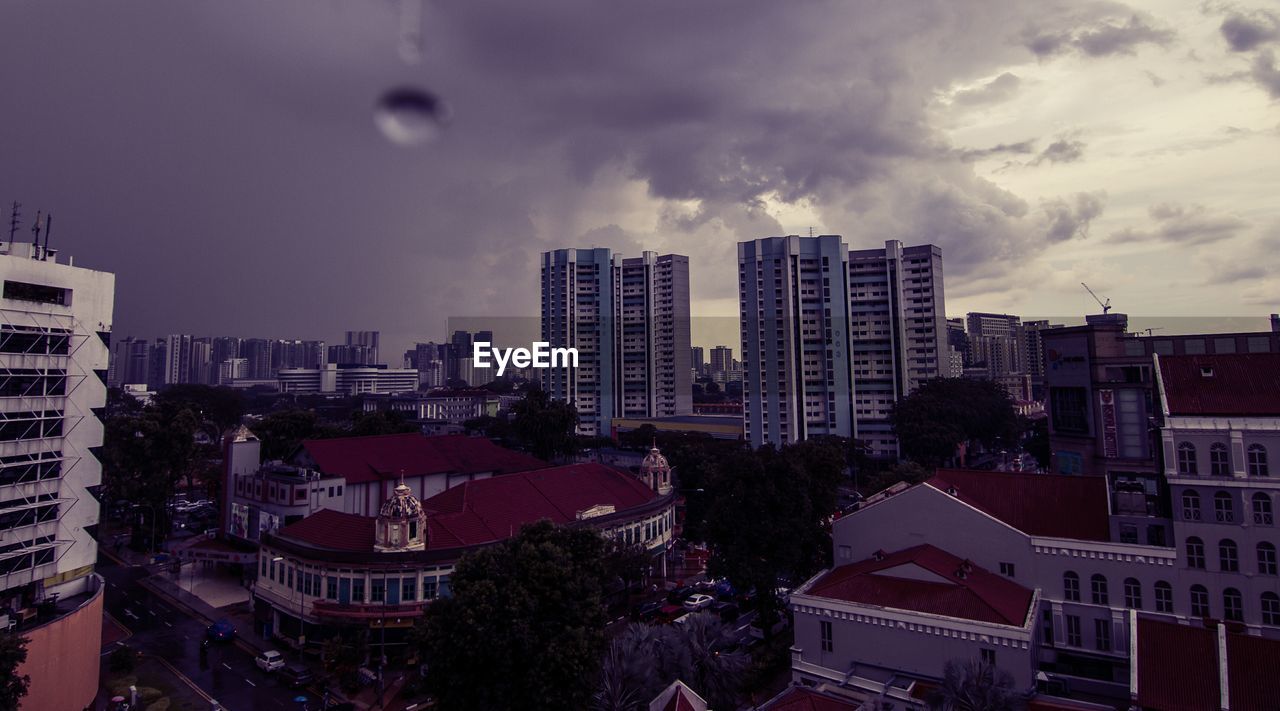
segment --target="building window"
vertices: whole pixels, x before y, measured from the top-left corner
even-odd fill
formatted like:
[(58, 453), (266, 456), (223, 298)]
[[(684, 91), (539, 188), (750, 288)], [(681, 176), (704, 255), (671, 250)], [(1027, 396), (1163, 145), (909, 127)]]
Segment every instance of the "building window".
[(5, 280), (3, 288), (3, 298), (8, 299), (65, 306), (70, 304), (71, 290), (57, 287)]
[(1210, 459), (1211, 475), (1216, 476), (1230, 476), (1230, 465), (1227, 447), (1223, 444), (1219, 443), (1213, 443), (1210, 448)]
[(1243, 606), (1241, 593), (1237, 589), (1231, 588), (1226, 588), (1223, 593), (1224, 610), (1223, 615), (1226, 620), (1230, 621), (1243, 622)]
[(267, 577), (267, 569), (268, 559), (264, 557), (260, 559), (260, 577)]
[(1157, 612), (1166, 613), (1173, 613), (1173, 592), (1172, 587), (1168, 582), (1162, 581), (1157, 581), (1154, 586), (1155, 607)]
[(416, 578), (410, 577), (401, 579), (401, 601), (410, 602), (416, 601), (417, 597), (416, 586)]
[(294, 589), (294, 567), (287, 567), (287, 577), (286, 588)]
[(1226, 492), (1220, 491), (1214, 494), (1215, 517), (1217, 522), (1224, 523), (1234, 523), (1234, 511), (1233, 502), (1230, 494)]
[(1265, 493), (1261, 492), (1257, 492), (1252, 497), (1253, 520), (1255, 525), (1273, 525), (1273, 518), (1272, 503), (1269, 496)]
[(1078, 602), (1080, 599), (1080, 582), (1079, 577), (1074, 571), (1069, 571), (1064, 574), (1064, 599), (1067, 601)]
[(1044, 638), (1044, 644), (1048, 646), (1053, 646), (1054, 642), (1054, 623), (1052, 610), (1048, 609), (1044, 609), (1042, 613), (1042, 627)]
[(1010, 562), (999, 562), (999, 568), (1000, 574), (1009, 577), (1015, 577), (1015, 565)]
[(1191, 520), (1196, 521), (1201, 520), (1200, 498), (1198, 492), (1191, 490), (1185, 490), (1182, 494), (1182, 507), (1184, 520)]
[(1250, 476), (1264, 477), (1269, 476), (1269, 472), (1266, 448), (1259, 444), (1251, 444), (1247, 450), (1247, 471)]
[(1257, 545), (1257, 552), (1258, 574), (1263, 575), (1273, 576), (1277, 575), (1277, 553), (1276, 548), (1271, 542), (1262, 542)]
[(1079, 647), (1082, 645), (1081, 624), (1080, 617), (1075, 615), (1065, 615), (1066, 637), (1067, 646)]
[(1189, 537), (1186, 542), (1186, 548), (1187, 564), (1189, 568), (1205, 569), (1205, 554), (1203, 541), (1197, 537)]
[(1111, 651), (1112, 647), (1111, 630), (1111, 621), (1108, 619), (1095, 619), (1095, 637), (1096, 649), (1100, 651)]
[(1198, 472), (1195, 446), (1189, 442), (1182, 442), (1177, 447), (1177, 470), (1180, 475), (1196, 475)]
[(435, 577), (424, 577), (422, 592), (424, 601), (427, 600), (434, 599), (437, 595), (437, 583)]
[(821, 645), (822, 651), (827, 652), (833, 651), (833, 646), (832, 623), (823, 619), (820, 623)]
[(331, 600), (336, 600), (338, 597), (338, 578), (333, 576), (328, 576), (326, 582), (326, 589), (325, 598)]
[(1229, 539), (1224, 539), (1219, 542), (1220, 560), (1220, 568), (1222, 572), (1239, 572), (1239, 561), (1237, 544), (1233, 541)]
[(362, 577), (356, 577), (352, 579), (351, 596), (351, 601), (354, 603), (361, 603), (365, 602), (365, 586), (366, 580)]
[(1209, 617), (1210, 613), (1208, 592), (1205, 587), (1197, 584), (1192, 586), (1190, 590), (1191, 615), (1195, 617)]
[(1125, 604), (1126, 608), (1135, 609), (1142, 609), (1142, 601), (1141, 584), (1136, 578), (1127, 578), (1124, 582), (1124, 590)]
[(1262, 618), (1263, 624), (1272, 625), (1280, 625), (1280, 596), (1272, 592), (1262, 593), (1261, 600)]
[(1106, 578), (1100, 574), (1096, 574), (1091, 577), (1091, 599), (1093, 604), (1104, 605), (1109, 605), (1109, 600), (1108, 587)]
[(1049, 395), (1052, 419), (1054, 430), (1059, 433), (1088, 434), (1089, 430), (1087, 414), (1087, 389), (1078, 387), (1051, 387)]
[(980, 651), (980, 658), (982, 663), (989, 666), (996, 666), (996, 653), (995, 649), (983, 648)]

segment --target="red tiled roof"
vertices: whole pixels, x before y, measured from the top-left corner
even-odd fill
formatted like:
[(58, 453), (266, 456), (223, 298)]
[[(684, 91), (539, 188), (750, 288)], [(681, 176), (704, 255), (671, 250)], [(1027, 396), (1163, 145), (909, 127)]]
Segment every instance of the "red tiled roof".
[(1232, 711), (1260, 711), (1276, 709), (1280, 695), (1280, 641), (1235, 633), (1228, 633), (1226, 637), (1229, 699)]
[(611, 505), (620, 511), (647, 503), (657, 495), (633, 476), (600, 464), (576, 464), (466, 482), (424, 501), (423, 506), (431, 513), (430, 521), (465, 545), (475, 545), (505, 539), (522, 526), (545, 518), (561, 524), (576, 520), (578, 512), (597, 505)]
[(928, 484), (944, 492), (954, 488), (956, 498), (1029, 535), (1096, 541), (1110, 541), (1107, 481), (1102, 477), (944, 469), (939, 469)]
[(1169, 412), (1174, 415), (1218, 415), (1261, 416), (1280, 415), (1280, 353), (1251, 353), (1204, 355), (1164, 356), (1159, 357), (1160, 375)]
[[(1219, 708), (1220, 702), (1219, 627), (1206, 628), (1198, 624), (1185, 625), (1139, 616), (1137, 650), (1138, 681), (1137, 700), (1141, 706), (1164, 711), (1194, 711)], [(1230, 708), (1234, 711), (1270, 711), (1276, 709), (1280, 691), (1280, 677), (1275, 673), (1280, 667), (1280, 641), (1229, 631), (1225, 633), (1227, 686)]]
[[(652, 501), (656, 495), (633, 476), (599, 464), (577, 464), (524, 472), (463, 483), (422, 502), (427, 514), (428, 550), (436, 550), (480, 545), (506, 539), (526, 524), (545, 519), (561, 524), (577, 520), (577, 513), (596, 505), (613, 505), (618, 512)], [(371, 551), (374, 543), (374, 518), (323, 509), (280, 530), (278, 536), (300, 541), (316, 547), (347, 551)]]
[[(807, 594), (857, 603), (1020, 627), (1025, 624), (1034, 592), (1002, 576), (997, 575), (931, 545), (923, 544), (887, 555), (878, 561), (874, 558), (836, 568), (814, 582)], [(967, 562), (969, 570), (962, 578), (955, 573)]]
[(365, 552), (373, 549), (375, 537), (375, 518), (327, 509), (322, 509), (294, 523), (282, 528), (277, 532), (278, 536), (303, 542), (316, 547), (335, 550)]
[(1220, 702), (1217, 653), (1217, 631), (1200, 626), (1184, 625), (1139, 616), (1136, 648), (1138, 671), (1137, 701), (1141, 706), (1168, 711), (1200, 711), (1219, 708)]
[(695, 705), (687, 696), (683, 689), (678, 689), (676, 692), (663, 707), (663, 711), (696, 711)]
[(802, 687), (793, 687), (761, 708), (764, 711), (847, 711), (860, 708), (860, 704)]
[(304, 441), (301, 445), (320, 471), (332, 476), (342, 476), (351, 484), (398, 478), (402, 471), (408, 477), (445, 473), (469, 474), (490, 472), (500, 474), (544, 468), (547, 464), (531, 456), (503, 448), (486, 439), (455, 435), (428, 436), (416, 433), (361, 437), (354, 437)]

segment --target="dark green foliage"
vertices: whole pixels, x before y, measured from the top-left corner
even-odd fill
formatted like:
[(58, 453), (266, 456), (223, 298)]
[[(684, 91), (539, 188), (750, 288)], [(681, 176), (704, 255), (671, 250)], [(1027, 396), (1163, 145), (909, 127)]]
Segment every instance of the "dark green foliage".
[(1051, 463), (1051, 451), (1048, 430), (1048, 419), (1043, 417), (1035, 420), (1027, 421), (1026, 426), (1027, 436), (1023, 446), (1027, 452), (1034, 456), (1039, 466), (1045, 470), (1049, 470)]
[(26, 696), (30, 680), (29, 676), (17, 674), (18, 667), (27, 659), (26, 638), (16, 634), (5, 632), (0, 634), (0, 711), (16, 711), (19, 707), (21, 699)]
[(513, 539), (464, 555), (451, 577), (452, 596), (433, 601), (415, 634), (428, 667), (426, 684), (442, 708), (545, 711), (587, 708), (598, 677), (606, 622), (602, 600), (604, 541), (594, 530), (558, 528), (546, 521), (524, 527)]
[(905, 456), (927, 467), (943, 466), (955, 457), (957, 448), (961, 443), (974, 442), (989, 448), (1015, 446), (1020, 433), (1019, 422), (1011, 400), (1004, 389), (992, 381), (957, 378), (946, 378), (926, 382), (915, 392), (898, 402), (892, 413), (893, 429), (898, 436)]
[(530, 451), (536, 457), (548, 462), (573, 455), (577, 449), (575, 430), (578, 423), (578, 413), (572, 405), (558, 400), (553, 400), (541, 389), (529, 389), (522, 400), (512, 407), (511, 433), (515, 440)]
[(403, 413), (395, 411), (386, 411), (364, 412), (357, 411), (353, 415), (351, 430), (341, 436), (370, 436), (421, 432), (420, 427), (407, 421)]
[(613, 640), (602, 664), (599, 686), (592, 700), (592, 711), (644, 711), (655, 697), (678, 678), (711, 704), (711, 708), (736, 708), (738, 694), (750, 661), (745, 653), (726, 651), (732, 639), (726, 636), (726, 628), (713, 614), (704, 612), (693, 615), (682, 624), (656, 626), (633, 624)]
[(943, 681), (930, 699), (930, 708), (936, 711), (1019, 711), (1026, 706), (1027, 695), (1015, 689), (1012, 677), (1007, 673), (993, 666), (977, 660), (962, 661), (952, 660), (945, 664)]
[(249, 427), (261, 444), (261, 456), (264, 461), (281, 460), (289, 456), (303, 440), (342, 436), (346, 433), (340, 429), (321, 422), (314, 411), (301, 409), (291, 409), (270, 413)]
[(823, 438), (788, 446), (779, 451), (766, 447), (754, 452), (739, 452), (722, 460), (709, 482), (711, 504), (707, 516), (705, 533), (712, 550), (708, 573), (713, 577), (727, 577), (737, 588), (757, 590), (756, 605), (765, 629), (771, 626), (781, 605), (773, 592), (781, 580), (801, 581), (830, 563), (829, 521), (836, 508), (837, 488), (843, 478), (848, 442), (838, 438)]

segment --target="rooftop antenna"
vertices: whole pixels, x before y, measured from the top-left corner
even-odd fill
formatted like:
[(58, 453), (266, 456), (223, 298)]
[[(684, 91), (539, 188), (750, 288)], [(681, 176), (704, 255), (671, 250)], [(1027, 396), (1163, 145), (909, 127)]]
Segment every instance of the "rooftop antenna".
[(36, 219), (32, 227), (33, 239), (33, 245), (35, 249), (33, 251), (33, 258), (40, 259), (40, 253), (39, 249), (40, 245), (40, 236), (43, 216), (41, 211), (37, 211)]
[(1108, 298), (1105, 303), (1088, 287), (1086, 283), (1082, 282), (1080, 283), (1096, 301), (1102, 306), (1104, 315), (1108, 314), (1111, 308), (1110, 299)]
[(809, 236), (811, 239), (814, 235), (813, 234), (813, 227), (811, 226), (809, 226)]
[(49, 253), (49, 239), (51, 231), (52, 215), (51, 213), (46, 216), (45, 225), (45, 231), (43, 255), (46, 260)]
[(1150, 327), (1145, 329), (1140, 329), (1145, 331), (1148, 337), (1153, 336), (1153, 331), (1158, 330), (1163, 330), (1163, 327)]
[(14, 201), (11, 206), (11, 216), (9, 238), (9, 242), (13, 241), (17, 231), (21, 215), (20, 211), (21, 203)]

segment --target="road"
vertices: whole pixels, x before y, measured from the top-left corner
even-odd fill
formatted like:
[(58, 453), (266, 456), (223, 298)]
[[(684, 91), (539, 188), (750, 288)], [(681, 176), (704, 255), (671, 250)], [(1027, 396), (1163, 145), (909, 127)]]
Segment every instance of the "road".
[[(301, 705), (292, 700), (302, 692), (280, 686), (273, 675), (262, 672), (253, 662), (253, 656), (233, 643), (211, 643), (206, 661), (201, 661), (199, 652), (206, 625), (202, 620), (190, 617), (137, 583), (150, 572), (144, 567), (123, 567), (107, 556), (100, 556), (96, 571), (106, 580), (105, 609), (133, 633), (126, 643), (135, 650), (162, 659), (229, 711), (250, 711), (260, 709), (300, 709)], [(312, 694), (306, 694), (313, 705), (318, 707), (318, 701)]]

